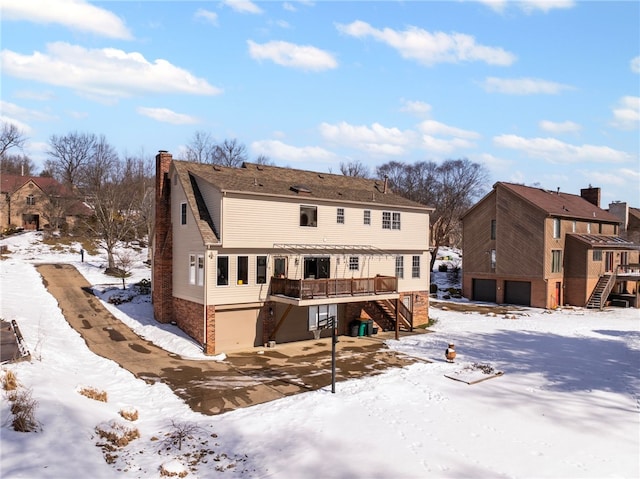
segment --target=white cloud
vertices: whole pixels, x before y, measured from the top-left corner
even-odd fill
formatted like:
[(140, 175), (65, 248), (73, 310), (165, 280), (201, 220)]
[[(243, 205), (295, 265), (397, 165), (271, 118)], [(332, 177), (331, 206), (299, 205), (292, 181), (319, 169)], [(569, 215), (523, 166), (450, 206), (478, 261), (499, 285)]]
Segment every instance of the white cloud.
[(613, 109), (613, 114), (614, 118), (611, 124), (615, 127), (624, 130), (630, 130), (637, 129), (640, 122), (640, 97), (630, 96), (625, 96), (619, 100), (619, 106)]
[(526, 12), (531, 13), (539, 10), (545, 13), (555, 9), (569, 9), (575, 6), (575, 0), (521, 0), (517, 2), (512, 2)]
[(630, 68), (632, 72), (636, 73), (640, 73), (640, 56), (637, 56), (630, 61)]
[(335, 154), (323, 148), (310, 146), (304, 147), (298, 147), (286, 144), (278, 140), (264, 140), (260, 141), (256, 141), (251, 144), (251, 149), (254, 154), (259, 155), (261, 154), (279, 161), (291, 161), (296, 162), (313, 160), (326, 161), (335, 159)]
[(161, 59), (150, 62), (137, 52), (127, 52), (112, 48), (96, 49), (92, 50), (62, 42), (48, 44), (46, 53), (35, 52), (31, 55), (24, 55), (8, 50), (0, 51), (0, 61), (3, 67), (3, 74), (69, 88), (81, 93), (104, 101), (146, 93), (178, 93), (202, 95), (216, 95), (222, 91), (211, 85), (204, 79), (195, 77), (187, 71)]
[(132, 34), (121, 19), (109, 11), (82, 0), (2, 0), (1, 4), (2, 16), (2, 21), (14, 20), (28, 21), (41, 24), (60, 24), (72, 30), (87, 32), (106, 37), (128, 40), (132, 38)]
[(406, 153), (406, 149), (411, 143), (415, 142), (416, 136), (415, 132), (409, 131), (402, 131), (397, 128), (388, 128), (376, 123), (372, 124), (371, 127), (364, 125), (352, 125), (345, 122), (341, 122), (337, 124), (322, 123), (319, 128), (321, 135), (328, 141), (332, 143), (365, 151), (377, 155), (385, 155), (398, 156)]
[(19, 129), (21, 133), (25, 134), (31, 134), (32, 128), (28, 124), (21, 121), (15, 118), (8, 116), (4, 115), (4, 111), (3, 114), (0, 114), (0, 122), (10, 124), (12, 124)]
[(571, 89), (571, 86), (539, 79), (529, 78), (508, 79), (493, 77), (487, 77), (483, 86), (487, 92), (494, 93), (500, 93), (512, 95), (552, 94), (557, 94), (564, 90)]
[(543, 120), (539, 122), (539, 127), (544, 131), (555, 134), (570, 133), (577, 132), (581, 130), (581, 126), (574, 122), (570, 121), (558, 122), (554, 122), (547, 120)]
[(270, 60), (279, 65), (306, 70), (318, 71), (336, 68), (338, 64), (334, 57), (329, 53), (315, 47), (306, 45), (297, 45), (292, 43), (281, 41), (273, 41), (262, 44), (258, 44), (248, 39), (249, 51), (251, 57), (257, 60)]
[(422, 133), (421, 140), (421, 147), (427, 150), (431, 153), (448, 154), (460, 149), (468, 149), (476, 146), (472, 140), (480, 138), (480, 135), (476, 132), (456, 128), (434, 120), (428, 120), (421, 122), (418, 126), (418, 130)]
[(518, 8), (527, 13), (532, 13), (539, 10), (547, 13), (554, 9), (563, 9), (572, 8), (576, 5), (574, 0), (521, 0), (517, 1), (497, 0), (476, 0), (499, 13), (503, 13), (506, 9), (508, 7)]
[(198, 19), (202, 19), (206, 22), (218, 27), (218, 17), (217, 13), (207, 10), (201, 8), (196, 11), (194, 16)]
[(474, 143), (462, 138), (439, 138), (426, 134), (421, 137), (421, 146), (430, 153), (433, 154), (437, 153), (441, 155), (446, 154), (450, 154), (455, 151), (461, 149), (466, 149), (474, 147)]
[(9, 102), (0, 100), (0, 110), (2, 114), (22, 121), (30, 121), (34, 120), (39, 121), (48, 121), (54, 119), (55, 117), (43, 112), (36, 110), (31, 110)]
[(418, 101), (402, 100), (403, 105), (400, 110), (417, 116), (426, 116), (431, 110), (431, 105), (422, 101)]
[(171, 110), (164, 108), (137, 107), (136, 111), (140, 114), (161, 122), (179, 125), (188, 124), (195, 124), (199, 122), (197, 118), (189, 115), (177, 113)]
[(451, 136), (466, 139), (476, 139), (480, 138), (480, 134), (472, 131), (456, 128), (434, 120), (426, 120), (419, 124), (418, 128), (422, 132), (429, 135), (446, 136)]
[(343, 33), (358, 38), (371, 37), (397, 50), (403, 58), (414, 60), (429, 66), (439, 63), (451, 63), (479, 61), (494, 65), (511, 65), (516, 59), (515, 55), (501, 48), (484, 46), (476, 43), (475, 38), (469, 35), (457, 33), (448, 34), (441, 32), (432, 33), (416, 27), (411, 26), (402, 32), (389, 28), (377, 29), (365, 22), (359, 20), (346, 25), (337, 23), (336, 28)]
[(23, 90), (18, 91), (13, 95), (17, 98), (24, 99), (40, 101), (46, 101), (51, 100), (55, 98), (55, 94), (51, 91), (43, 91)]
[(509, 134), (497, 136), (493, 138), (493, 142), (496, 146), (516, 150), (521, 152), (532, 158), (543, 159), (553, 163), (605, 162), (626, 162), (632, 159), (631, 155), (625, 152), (613, 149), (607, 146), (583, 145), (578, 146), (566, 143), (553, 138), (526, 138), (514, 135)]
[(257, 5), (253, 2), (249, 0), (224, 0), (222, 3), (230, 7), (235, 11), (240, 13), (259, 14), (263, 13), (262, 9)]

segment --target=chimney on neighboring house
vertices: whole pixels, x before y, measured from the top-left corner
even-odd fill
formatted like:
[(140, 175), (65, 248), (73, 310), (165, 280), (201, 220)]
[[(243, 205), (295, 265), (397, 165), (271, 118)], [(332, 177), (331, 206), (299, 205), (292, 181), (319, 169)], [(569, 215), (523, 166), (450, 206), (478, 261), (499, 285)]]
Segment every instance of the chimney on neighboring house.
[(166, 151), (160, 150), (156, 156), (155, 207), (154, 232), (152, 245), (153, 249), (152, 262), (152, 300), (155, 319), (162, 323), (170, 323), (173, 319), (172, 272), (172, 238), (171, 215), (171, 183), (168, 175), (172, 160), (172, 155)]
[(384, 176), (384, 180), (383, 193), (385, 194), (387, 193), (388, 185), (388, 176), (386, 175)]
[(599, 208), (600, 207), (601, 191), (599, 187), (592, 187), (590, 184), (588, 188), (584, 188), (580, 190), (580, 195), (581, 197)]

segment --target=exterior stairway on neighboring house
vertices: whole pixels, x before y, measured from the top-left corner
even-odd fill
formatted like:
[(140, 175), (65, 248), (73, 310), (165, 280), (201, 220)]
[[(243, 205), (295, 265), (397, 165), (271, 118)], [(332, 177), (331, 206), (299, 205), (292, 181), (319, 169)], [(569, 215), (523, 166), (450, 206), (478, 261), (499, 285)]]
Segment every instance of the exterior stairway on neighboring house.
[(397, 316), (399, 321), (399, 330), (413, 331), (413, 318), (412, 312), (405, 307), (403, 303), (397, 300), (393, 301), (389, 300), (379, 300), (381, 301), (369, 302), (364, 308), (367, 313), (378, 325), (383, 331), (393, 331), (396, 327), (396, 307), (399, 308)]
[(605, 274), (600, 277), (586, 305), (587, 308), (592, 309), (603, 309), (606, 303), (608, 297), (615, 283), (615, 274)]

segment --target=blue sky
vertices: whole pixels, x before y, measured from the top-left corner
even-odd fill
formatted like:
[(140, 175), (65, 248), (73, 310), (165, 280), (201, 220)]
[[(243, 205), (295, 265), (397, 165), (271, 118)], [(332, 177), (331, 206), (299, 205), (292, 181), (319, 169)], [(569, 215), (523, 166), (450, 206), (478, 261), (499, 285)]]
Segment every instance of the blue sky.
[(262, 154), (281, 166), (338, 172), (340, 163), (358, 161), (375, 170), (375, 166), (394, 160), (408, 163), (463, 158), (486, 165), (491, 181), (510, 181), (578, 194), (580, 189), (592, 185), (602, 188), (602, 206), (619, 199), (640, 208), (640, 2), (548, 0), (508, 1), (318, 1), (220, 2), (161, 1), (1, 0), (1, 118), (19, 125), (29, 139), (24, 151), (41, 167), (50, 137), (77, 131), (103, 135), (120, 153), (153, 155), (162, 148), (179, 157), (197, 130), (207, 132), (218, 142), (231, 137), (246, 145), (251, 160)]

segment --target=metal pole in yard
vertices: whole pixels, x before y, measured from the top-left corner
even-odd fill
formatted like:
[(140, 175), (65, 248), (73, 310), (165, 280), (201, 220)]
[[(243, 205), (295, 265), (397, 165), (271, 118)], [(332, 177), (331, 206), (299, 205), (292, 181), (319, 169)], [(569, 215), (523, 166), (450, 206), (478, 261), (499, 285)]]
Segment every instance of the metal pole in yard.
[(337, 333), (337, 328), (336, 319), (335, 317), (331, 319), (332, 335), (332, 393), (335, 393), (336, 371), (336, 355)]

